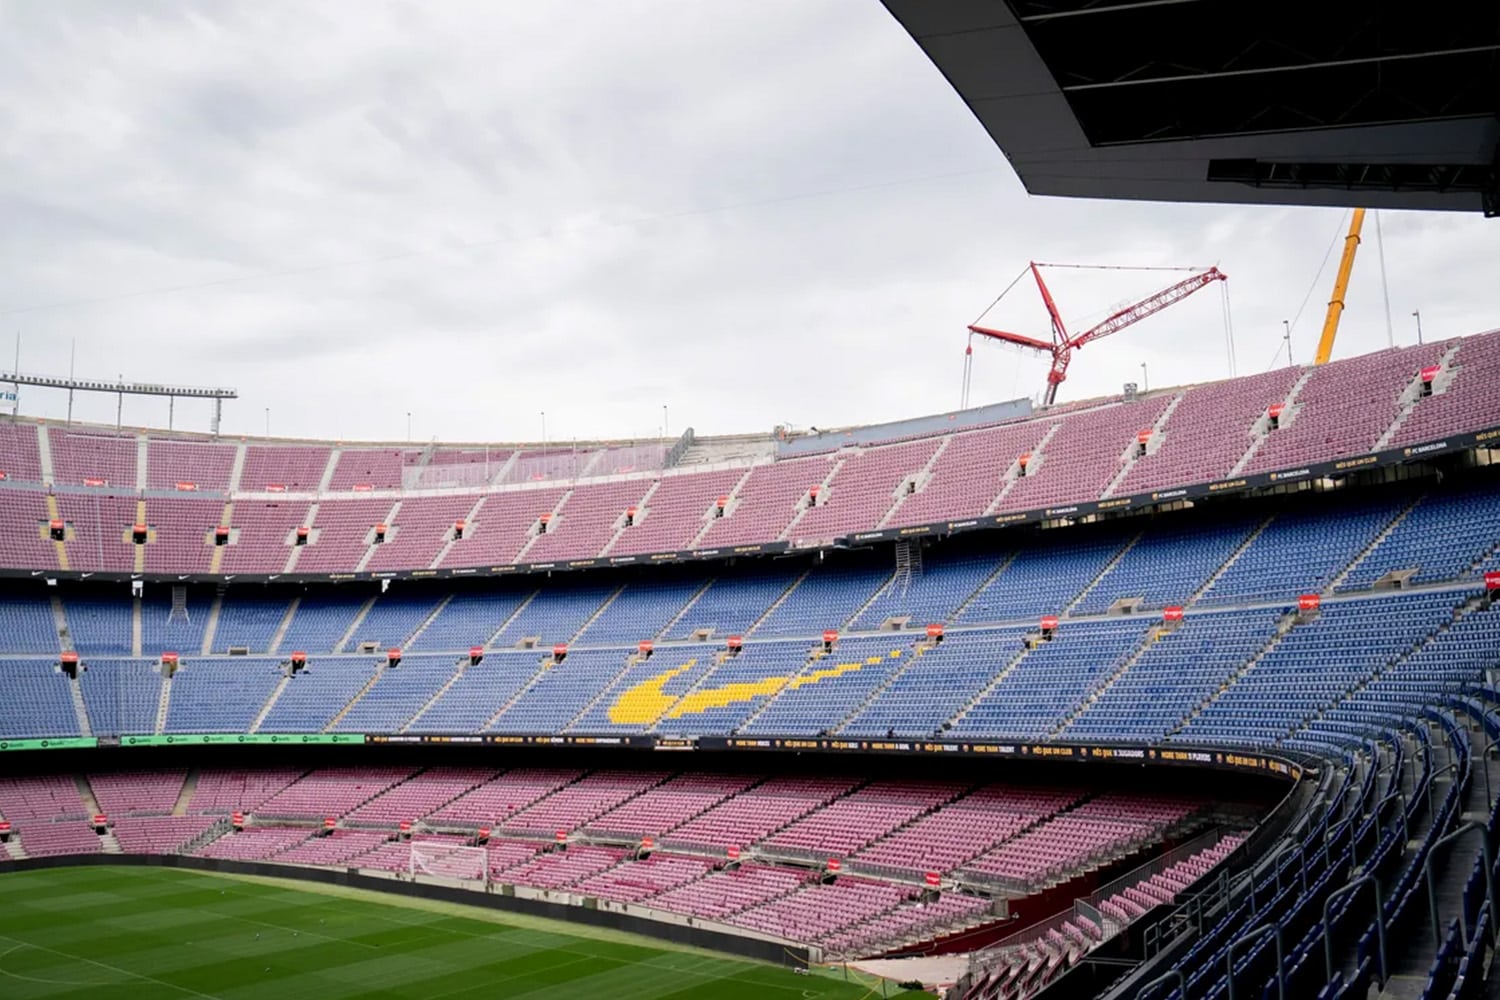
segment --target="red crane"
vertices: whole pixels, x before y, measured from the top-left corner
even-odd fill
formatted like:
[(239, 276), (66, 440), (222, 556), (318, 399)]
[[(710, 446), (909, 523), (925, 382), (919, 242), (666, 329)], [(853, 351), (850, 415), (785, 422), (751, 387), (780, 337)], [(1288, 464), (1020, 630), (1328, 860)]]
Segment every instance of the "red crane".
[[(1006, 343), (1050, 354), (1052, 358), (1044, 399), (1045, 406), (1054, 404), (1059, 385), (1065, 380), (1072, 353), (1087, 344), (1120, 331), (1166, 308), (1214, 282), (1227, 280), (1227, 276), (1215, 267), (1210, 267), (1114, 313), (1092, 328), (1077, 334), (1068, 333), (1052, 295), (1039, 269), (1048, 265), (1031, 262), (1029, 266), (1050, 318), (1052, 337), (1050, 342), (1016, 333), (975, 325), (968, 326), (971, 335), (978, 335)], [(972, 358), (972, 343), (966, 353), (964, 401), (967, 405), (969, 365), (967, 358)]]

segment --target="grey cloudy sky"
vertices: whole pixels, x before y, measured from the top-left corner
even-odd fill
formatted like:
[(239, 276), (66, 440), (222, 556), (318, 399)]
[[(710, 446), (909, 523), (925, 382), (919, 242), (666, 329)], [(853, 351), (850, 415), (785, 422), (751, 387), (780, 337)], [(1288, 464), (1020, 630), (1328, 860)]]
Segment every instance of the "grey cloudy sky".
[[(409, 410), (417, 439), (536, 439), (544, 409), (550, 438), (655, 435), (666, 403), (674, 432), (688, 423), (705, 433), (864, 422), (950, 409), (957, 404), (965, 327), (1030, 259), (1152, 265), (1216, 263), (1230, 274), (1239, 372), (1264, 371), (1276, 353), (1282, 325), (1312, 292), (1293, 334), (1297, 361), (1311, 357), (1337, 257), (1312, 281), (1345, 215), (1339, 210), (1212, 207), (1032, 199), (956, 95), (877, 0), (763, 0), (750, 4), (585, 0), (569, 3), (157, 0), (0, 0), (0, 356), (21, 333), (23, 371), (65, 372), (76, 340), (79, 375), (237, 386), (243, 397), (226, 408), (226, 433), (261, 433), (268, 406), (273, 434), (404, 440)], [(1381, 217), (1396, 342), (1414, 341), (1414, 308), (1430, 338), (1500, 326), (1500, 224), (1472, 216), (1388, 212)], [(1116, 390), (1147, 362), (1153, 386), (1228, 374), (1219, 292), (1213, 290), (1078, 356), (1063, 399)], [(1172, 279), (1169, 274), (1061, 272), (1054, 285), (1066, 318), (1079, 325)], [(1384, 347), (1387, 335), (1375, 240), (1365, 241), (1337, 353)], [(1041, 383), (1043, 362), (983, 347), (976, 360), (975, 401), (1027, 396)], [(1045, 319), (1031, 288), (1018, 288), (990, 318), (1045, 335)], [(126, 401), (127, 422), (164, 424), (166, 404)], [(61, 416), (62, 395), (27, 391), (22, 412)], [(80, 415), (113, 421), (114, 400), (79, 402)], [(178, 426), (207, 427), (205, 407), (181, 405)]]

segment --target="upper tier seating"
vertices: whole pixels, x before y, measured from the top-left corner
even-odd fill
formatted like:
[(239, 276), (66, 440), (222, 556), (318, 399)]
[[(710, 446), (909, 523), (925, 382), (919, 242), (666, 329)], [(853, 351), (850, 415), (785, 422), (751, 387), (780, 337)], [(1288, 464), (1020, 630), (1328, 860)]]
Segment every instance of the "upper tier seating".
[[(723, 468), (661, 468), (663, 445), (596, 446), (582, 451), (351, 446), (311, 443), (230, 444), (154, 431), (144, 433), (0, 421), (0, 567), (128, 573), (332, 573), (491, 567), (778, 542), (821, 545), (874, 529), (980, 518), (986, 514), (1062, 508), (1108, 497), (1147, 496), (1169, 488), (1301, 467), (1370, 451), (1433, 442), (1500, 424), (1500, 331), (1459, 340), (1382, 351), (1313, 368), (1292, 368), (1153, 394), (1130, 402), (1115, 398), (1071, 402), (1010, 423), (841, 448), (826, 453)], [(68, 525), (60, 551), (46, 538), (46, 524), (55, 515)], [(143, 518), (152, 531), (145, 547), (134, 546), (128, 529)], [(215, 548), (211, 532), (221, 524), (231, 529), (228, 546)], [(1431, 396), (1422, 396), (1421, 370), (1436, 367)], [(43, 469), (42, 434), (49, 445), (51, 484)], [(293, 544), (301, 527), (311, 529), (307, 546)], [(389, 527), (385, 542), (374, 543), (375, 524)], [(1150, 432), (1144, 456), (1137, 450), (1140, 433)], [(41, 486), (58, 490), (50, 505)], [(414, 496), (400, 490), (447, 490)], [(1281, 405), (1274, 429), (1268, 412)]]

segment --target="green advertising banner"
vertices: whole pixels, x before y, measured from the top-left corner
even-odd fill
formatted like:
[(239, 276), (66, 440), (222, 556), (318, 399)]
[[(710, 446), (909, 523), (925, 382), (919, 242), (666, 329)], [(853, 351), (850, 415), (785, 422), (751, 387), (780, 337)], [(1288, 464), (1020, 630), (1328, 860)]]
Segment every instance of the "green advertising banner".
[(0, 740), (0, 751), (16, 751), (25, 750), (91, 748), (98, 746), (98, 739), (91, 737), (65, 737), (61, 738), (21, 739)]
[(366, 738), (361, 734), (181, 734), (159, 735), (129, 735), (120, 737), (120, 745), (126, 747), (161, 747), (166, 746), (275, 744), (280, 745), (343, 744), (363, 744)]

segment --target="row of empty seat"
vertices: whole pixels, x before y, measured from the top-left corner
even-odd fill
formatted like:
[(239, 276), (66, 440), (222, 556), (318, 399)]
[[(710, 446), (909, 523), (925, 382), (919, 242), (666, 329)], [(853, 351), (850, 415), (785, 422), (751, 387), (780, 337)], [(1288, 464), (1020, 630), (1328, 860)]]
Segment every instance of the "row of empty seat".
[[(1058, 506), (1303, 465), (1500, 425), (1491, 377), (1500, 361), (1500, 332), (1159, 393), (1140, 399), (1104, 399), (1000, 425), (725, 469), (662, 469), (667, 451), (659, 446), (602, 446), (588, 452), (348, 447), (331, 444), (243, 444), (25, 423), (8, 423), (0, 439), (0, 566), (150, 573), (330, 573), (538, 563), (761, 543), (823, 544), (862, 531)], [(62, 522), (60, 543), (49, 541), (52, 522)], [(140, 545), (132, 533), (136, 524), (147, 528)]]

